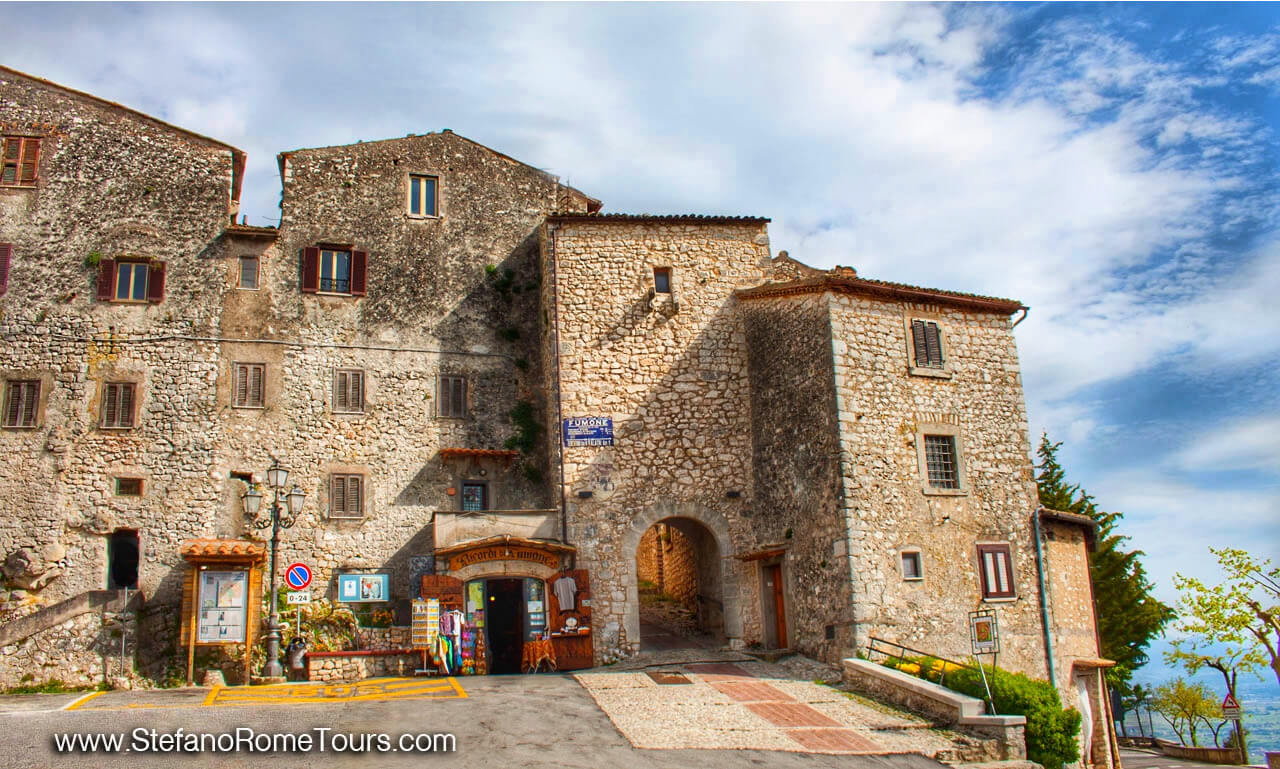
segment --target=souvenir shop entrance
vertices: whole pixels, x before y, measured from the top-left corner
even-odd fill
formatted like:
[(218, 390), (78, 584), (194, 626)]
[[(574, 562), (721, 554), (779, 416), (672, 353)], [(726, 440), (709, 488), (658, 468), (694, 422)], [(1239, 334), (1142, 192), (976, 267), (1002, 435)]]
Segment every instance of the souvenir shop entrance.
[(591, 594), (586, 570), (564, 570), (563, 561), (574, 549), (558, 543), (507, 537), (470, 541), (437, 550), (437, 574), (422, 577), (421, 598), (424, 619), (433, 624), (439, 616), (450, 615), (441, 627), (457, 623), (457, 664), (450, 674), (516, 674), (592, 667), (593, 657), (590, 614)]

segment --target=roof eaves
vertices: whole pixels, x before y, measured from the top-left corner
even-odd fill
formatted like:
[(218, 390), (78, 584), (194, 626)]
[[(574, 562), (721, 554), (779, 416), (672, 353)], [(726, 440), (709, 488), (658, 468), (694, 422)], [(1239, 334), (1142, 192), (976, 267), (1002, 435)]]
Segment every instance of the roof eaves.
[(755, 287), (737, 290), (736, 295), (742, 299), (750, 299), (812, 293), (832, 292), (884, 296), (901, 300), (942, 303), (970, 310), (1012, 314), (1027, 308), (1022, 303), (1015, 300), (929, 288), (877, 280), (823, 275), (823, 276), (779, 283), (767, 283)]
[(662, 215), (644, 214), (609, 213), (553, 212), (547, 215), (547, 221), (564, 222), (591, 222), (614, 223), (648, 222), (663, 223), (720, 224), (755, 224), (768, 223), (772, 220), (766, 217), (717, 215), (685, 214)]

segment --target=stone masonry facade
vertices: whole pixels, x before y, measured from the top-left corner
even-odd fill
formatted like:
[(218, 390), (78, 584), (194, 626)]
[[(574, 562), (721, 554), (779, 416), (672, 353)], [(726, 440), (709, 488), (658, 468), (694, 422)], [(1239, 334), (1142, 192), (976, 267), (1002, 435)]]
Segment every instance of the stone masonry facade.
[[(523, 516), (524, 526), (590, 576), (592, 653), (599, 664), (641, 649), (637, 580), (653, 580), (655, 523), (679, 543), (680, 593), (704, 630), (735, 648), (782, 646), (835, 662), (879, 638), (948, 657), (968, 657), (968, 612), (994, 610), (1001, 625), (1002, 665), (1044, 678), (1052, 664), (1072, 702), (1071, 670), (1099, 662), (1085, 556), (1088, 522), (1055, 519), (1035, 542), (1036, 495), (1014, 328), (1019, 302), (864, 279), (847, 267), (822, 272), (770, 250), (767, 218), (600, 214), (600, 203), (546, 173), (450, 132), (280, 153), (281, 215), (278, 228), (236, 224), (244, 154), (233, 147), (32, 76), (0, 68), (0, 126), (5, 141), (40, 148), (33, 178), (0, 185), (0, 374), (6, 387), (0, 480), (0, 550), (5, 576), (0, 623), (113, 584), (112, 537), (137, 535), (139, 673), (159, 679), (175, 657), (184, 540), (263, 538), (245, 519), (241, 498), (277, 459), (307, 498), (294, 526), (282, 534), (280, 559), (311, 564), (314, 592), (335, 596), (337, 575), (349, 570), (389, 573), (393, 605), (417, 596), (418, 577), (435, 572), (436, 526), (502, 535), (502, 515)], [(604, 445), (565, 446), (561, 422), (580, 417), (610, 419), (614, 437)], [(545, 580), (556, 569), (508, 561), (489, 571)], [(29, 641), (4, 646), (4, 669), (28, 673)], [(17, 392), (39, 392), (31, 425), (8, 405)], [(146, 292), (131, 296), (117, 277), (123, 264), (147, 276)], [(111, 387), (129, 385), (131, 420), (122, 425)], [(42, 632), (91, 634), (89, 618)], [(324, 675), (350, 677), (363, 665), (342, 661)], [(464, 497), (491, 516), (480, 523), (465, 516)], [(460, 577), (486, 576), (489, 567), (471, 564)], [(1046, 633), (1055, 640), (1056, 660), (1046, 659)], [(1042, 597), (1038, 563), (1051, 567)]]

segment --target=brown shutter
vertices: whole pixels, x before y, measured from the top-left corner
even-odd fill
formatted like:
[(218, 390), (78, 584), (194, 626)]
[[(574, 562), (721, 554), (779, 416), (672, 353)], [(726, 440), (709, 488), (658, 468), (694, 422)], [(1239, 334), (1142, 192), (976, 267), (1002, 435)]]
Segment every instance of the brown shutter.
[(116, 269), (115, 261), (111, 259), (101, 259), (99, 263), (99, 274), (97, 290), (97, 299), (101, 301), (110, 301), (114, 298), (116, 277)]
[(337, 372), (335, 376), (335, 381), (333, 391), (333, 406), (335, 410), (345, 410), (347, 407), (347, 374), (344, 372)]
[(928, 358), (927, 347), (925, 337), (925, 322), (918, 320), (912, 320), (912, 331), (915, 365), (918, 366), (923, 366), (927, 365)]
[(153, 262), (148, 266), (147, 289), (147, 300), (152, 303), (158, 303), (164, 300), (165, 286), (165, 271), (166, 265), (162, 262)]
[(466, 415), (466, 380), (460, 376), (453, 379), (453, 415), (461, 417)]
[(233, 397), (235, 406), (243, 406), (247, 405), (248, 392), (247, 388), (248, 372), (248, 367), (241, 364), (235, 364), (233, 372), (233, 384), (234, 392)]
[(305, 293), (316, 293), (319, 288), (319, 268), (320, 250), (316, 247), (308, 247), (303, 249), (301, 267), (301, 291)]
[(5, 426), (13, 427), (20, 426), (21, 406), (21, 399), (20, 395), (23, 391), (24, 387), (23, 383), (13, 382), (7, 382), (6, 389), (7, 406), (5, 420)]
[(36, 426), (36, 411), (39, 399), (39, 382), (30, 382), (23, 388), (27, 397), (24, 400), (23, 407), (22, 426)]
[(21, 165), (21, 171), (19, 177), (21, 183), (33, 183), (36, 177), (36, 173), (38, 166), (38, 159), (40, 139), (26, 139), (22, 142), (23, 146)]
[(364, 371), (359, 372), (353, 372), (351, 376), (352, 387), (350, 401), (353, 409), (359, 411), (364, 411), (364, 390), (363, 383)]
[(942, 365), (942, 355), (940, 345), (939, 327), (936, 323), (930, 322), (924, 324), (924, 333), (928, 365), (937, 367)]
[(260, 406), (264, 405), (264, 390), (265, 366), (254, 365), (249, 368), (250, 379), (249, 386), (249, 395), (250, 405), (256, 406)]
[(0, 295), (4, 295), (7, 291), (7, 286), (11, 260), (12, 248), (12, 244), (0, 244)]
[(118, 385), (119, 391), (119, 424), (123, 427), (132, 427), (134, 422), (133, 413), (135, 385), (130, 383)]
[(337, 475), (331, 476), (331, 515), (344, 515), (346, 503), (345, 482), (345, 476)]
[(358, 476), (352, 475), (347, 477), (347, 502), (349, 515), (358, 516), (362, 514), (362, 476)]
[(105, 427), (116, 427), (117, 409), (116, 403), (118, 386), (114, 384), (108, 384), (104, 386), (102, 410), (102, 425)]
[(362, 296), (366, 295), (367, 274), (367, 251), (352, 251), (352, 259), (350, 281), (350, 293), (355, 296)]

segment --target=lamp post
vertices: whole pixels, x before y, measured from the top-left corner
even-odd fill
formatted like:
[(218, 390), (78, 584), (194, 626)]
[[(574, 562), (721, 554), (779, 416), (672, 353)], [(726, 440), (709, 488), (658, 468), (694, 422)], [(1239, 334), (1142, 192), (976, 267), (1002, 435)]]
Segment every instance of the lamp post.
[(271, 528), (270, 553), (270, 609), (267, 635), (267, 659), (262, 672), (263, 678), (278, 678), (284, 676), (284, 670), (279, 660), (281, 634), (277, 606), (277, 558), (280, 529), (293, 527), (305, 499), (305, 493), (295, 485), (291, 491), (286, 492), (288, 473), (275, 458), (267, 472), (267, 483), (275, 495), (270, 506), (270, 515), (262, 519), (258, 517), (264, 494), (251, 487), (243, 497), (244, 510), (252, 524), (257, 529)]

